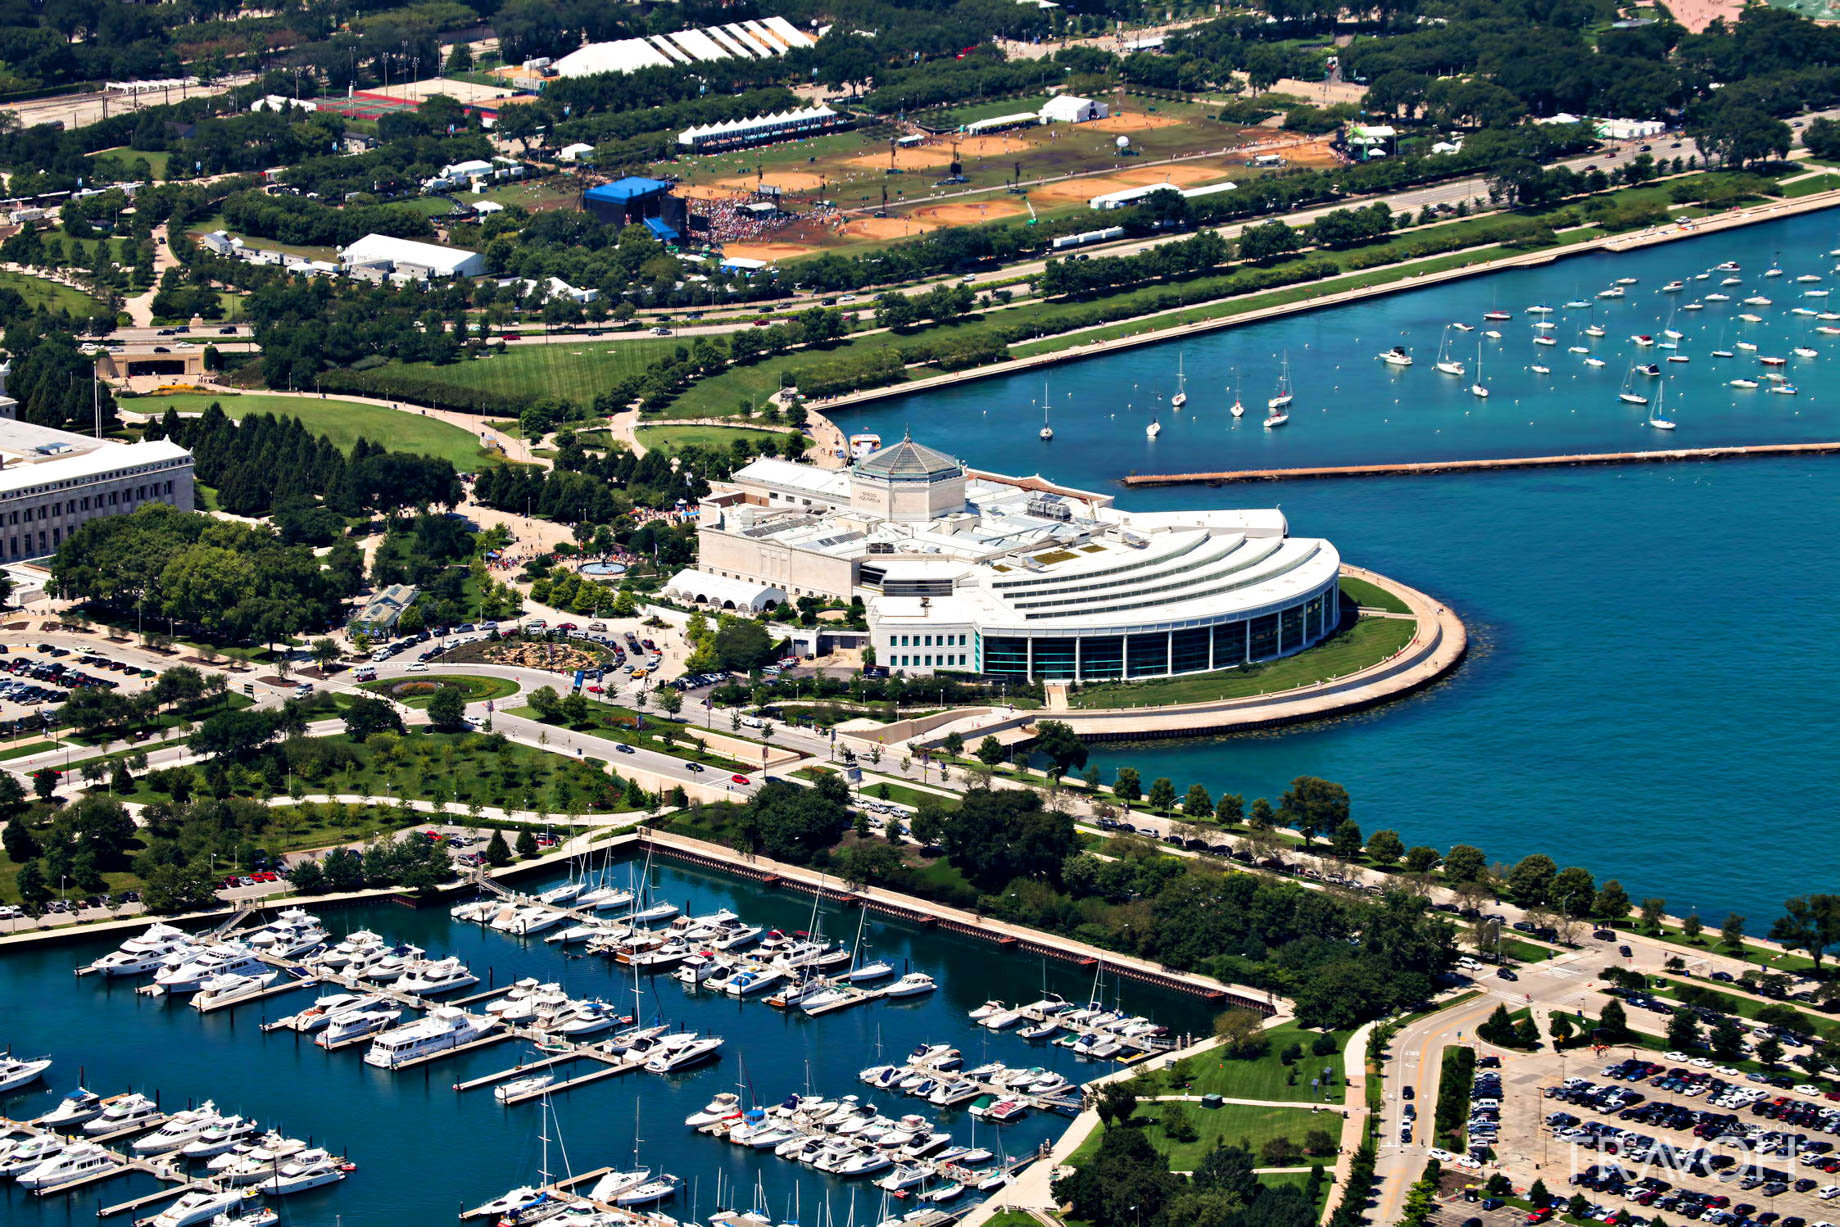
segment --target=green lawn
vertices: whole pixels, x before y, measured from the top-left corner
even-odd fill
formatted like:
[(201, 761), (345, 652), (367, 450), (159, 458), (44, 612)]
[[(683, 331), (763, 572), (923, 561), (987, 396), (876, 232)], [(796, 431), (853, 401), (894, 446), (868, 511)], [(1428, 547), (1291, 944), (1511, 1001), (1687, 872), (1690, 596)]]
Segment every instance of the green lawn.
[(1341, 591), (1360, 606), (1396, 613), (1409, 613), (1409, 608), (1404, 601), (1387, 590), (1368, 581), (1349, 576), (1342, 576), (1340, 583)]
[[(1648, 933), (1648, 935), (1687, 951), (1703, 954), (1712, 953), (1738, 958), (1763, 970), (1787, 974), (1812, 969), (1813, 963), (1804, 955), (1745, 943), (1740, 950), (1734, 950), (1718, 940), (1715, 933), (1691, 941), (1681, 933), (1678, 926), (1664, 925), (1659, 933)], [(1635, 925), (1631, 931), (1648, 932)]]
[(101, 307), (100, 301), (83, 292), (53, 281), (8, 270), (0, 271), (0, 288), (10, 289), (21, 295), (28, 310), (42, 307), (51, 312), (64, 311), (76, 316), (88, 316)]
[[(592, 732), (606, 739), (673, 755), (681, 759), (733, 773), (747, 772), (753, 767), (703, 749), (700, 742), (691, 736), (698, 731), (695, 727), (660, 721), (656, 715), (648, 717), (643, 729), (636, 728), (638, 713), (629, 708), (589, 699), (587, 720), (579, 724), (569, 725), (559, 717), (544, 723)], [(541, 719), (536, 710), (528, 705), (509, 709), (509, 713), (535, 720)], [(659, 734), (661, 728), (674, 731), (675, 739), (668, 744)]]
[(644, 426), (635, 431), (638, 442), (648, 450), (677, 453), (687, 446), (728, 451), (736, 441), (744, 442), (757, 453), (765, 446), (772, 446), (777, 454), (782, 444), (782, 436), (778, 433), (745, 428), (697, 425)]
[(56, 743), (42, 740), (37, 740), (14, 746), (10, 746), (0, 751), (0, 761), (28, 756), (56, 748)]
[(481, 389), (522, 403), (542, 399), (566, 399), (584, 407), (622, 378), (639, 373), (659, 358), (668, 355), (681, 343), (671, 338), (655, 338), (635, 333), (610, 332), (598, 337), (570, 336), (539, 343), (510, 345), (504, 352), (444, 365), (424, 363), (390, 363), (371, 372), (380, 389), (388, 388), (391, 377), (400, 371), (406, 382), (421, 383), (432, 381), (459, 389)]
[(182, 394), (131, 398), (120, 402), (126, 409), (158, 415), (170, 407), (184, 413), (204, 411), (213, 402), (220, 404), (226, 414), (238, 419), (257, 412), (298, 418), (310, 432), (327, 436), (342, 450), (348, 450), (360, 436), (395, 449), (447, 459), (462, 471), (473, 471), (494, 460), (468, 431), (436, 419), (374, 405), (336, 399), (254, 394)]
[[(1325, 1098), (1336, 1103), (1342, 1102), (1342, 1050), (1349, 1032), (1331, 1033), (1336, 1040), (1337, 1052), (1319, 1057), (1310, 1053), (1311, 1043), (1321, 1034), (1288, 1022), (1264, 1031), (1270, 1043), (1264, 1055), (1251, 1059), (1234, 1059), (1214, 1048), (1176, 1062), (1176, 1076), (1165, 1093), (1219, 1094), (1229, 1098), (1315, 1102), (1325, 1099), (1322, 1091), (1313, 1091), (1308, 1083), (1326, 1065), (1333, 1068), (1336, 1084)], [(1288, 1067), (1283, 1063), (1281, 1053), (1292, 1044), (1300, 1044), (1304, 1054)]]
[(220, 698), (200, 703), (188, 710), (170, 709), (162, 712), (143, 724), (110, 728), (91, 733), (70, 732), (65, 739), (80, 745), (100, 745), (132, 735), (144, 739), (158, 732), (176, 727), (187, 722), (199, 721), (223, 709), (238, 710), (252, 706), (255, 700), (232, 689)]
[[(1193, 1103), (1182, 1105), (1198, 1136), (1194, 1141), (1171, 1141), (1160, 1126), (1163, 1113), (1172, 1105), (1161, 1103), (1140, 1103), (1130, 1123), (1112, 1127), (1141, 1128), (1154, 1147), (1165, 1155), (1172, 1171), (1192, 1171), (1217, 1144), (1248, 1144), (1256, 1157), (1265, 1142), (1285, 1137), (1300, 1145), (1310, 1129), (1322, 1129), (1338, 1139), (1342, 1122), (1337, 1114), (1311, 1112), (1306, 1108), (1260, 1107), (1230, 1104), (1211, 1111)], [(1097, 1152), (1103, 1133), (1096, 1130), (1067, 1160), (1076, 1167)]]
[[(1759, 1001), (1723, 990), (1728, 986), (1713, 982), (1709, 984), (1697, 984), (1696, 987), (1718, 994), (1720, 1008), (1744, 1018), (1755, 1018), (1759, 1010), (1770, 1004), (1785, 1005), (1789, 1003)], [(1802, 1028), (1806, 1033), (1826, 1037), (1831, 1040), (1840, 1034), (1840, 1027), (1832, 1020), (1820, 1018), (1803, 1010), (1795, 1009), (1796, 1013), (1802, 1018)], [(1651, 978), (1651, 991), (1656, 996), (1678, 1001), (1682, 982), (1663, 978)]]
[(917, 808), (926, 803), (946, 811), (957, 810), (963, 802), (955, 796), (946, 796), (924, 791), (900, 784), (880, 780), (872, 782), (865, 780), (860, 791), (864, 794)]
[(1395, 618), (1363, 618), (1349, 629), (1298, 655), (1259, 665), (1178, 678), (1096, 684), (1080, 687), (1069, 699), (1078, 709), (1179, 704), (1273, 693), (1299, 688), (1350, 674), (1379, 663), (1398, 653), (1409, 644), (1417, 627), (1415, 621)]
[[(290, 779), (302, 793), (337, 793), (433, 800), (560, 813), (609, 813), (628, 809), (610, 777), (596, 760), (580, 760), (481, 734), (433, 732), (414, 727), (401, 738), (384, 744), (354, 743), (344, 734), (312, 739), (327, 754), (352, 754), (349, 765), (325, 769), (305, 766)], [(272, 795), (263, 779), (234, 776), (237, 795)], [(151, 801), (163, 798), (142, 779), (127, 800)]]
[(418, 708), (426, 707), (436, 691), (446, 688), (458, 688), (464, 692), (466, 702), (470, 703), (501, 699), (518, 693), (519, 685), (507, 679), (489, 676), (467, 675), (417, 674), (402, 678), (364, 683), (362, 688), (385, 694), (408, 706)]

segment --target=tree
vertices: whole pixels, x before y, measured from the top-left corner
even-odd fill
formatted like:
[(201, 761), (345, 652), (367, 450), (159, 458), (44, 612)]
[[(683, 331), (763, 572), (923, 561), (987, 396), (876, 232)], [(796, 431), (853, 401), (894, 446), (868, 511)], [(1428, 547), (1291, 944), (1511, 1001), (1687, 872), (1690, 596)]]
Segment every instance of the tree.
[(1403, 842), (1395, 831), (1384, 829), (1375, 832), (1367, 838), (1366, 851), (1371, 863), (1383, 867), (1395, 865), (1406, 852)]
[(1697, 912), (1692, 912), (1681, 921), (1681, 932), (1684, 938), (1691, 943), (1698, 944), (1704, 928), (1703, 921)]
[(1112, 788), (1113, 794), (1129, 809), (1132, 803), (1139, 799), (1142, 795), (1141, 779), (1136, 769), (1131, 767), (1120, 767), (1117, 771)]
[(8, 858), (21, 865), (41, 855), (43, 849), (20, 817), (16, 815), (6, 823), (0, 842)]
[(15, 888), (22, 901), (29, 907), (35, 907), (49, 901), (53, 893), (47, 884), (44, 869), (38, 860), (29, 860), (20, 866), (15, 876)]
[(1307, 1131), (1303, 1140), (1303, 1151), (1307, 1156), (1318, 1157), (1336, 1154), (1339, 1148), (1337, 1141), (1327, 1130), (1318, 1128)]
[(658, 693), (658, 706), (666, 715), (675, 716), (682, 710), (683, 702), (681, 691), (674, 687), (662, 687)]
[(1237, 1059), (1247, 1059), (1261, 1055), (1269, 1045), (1262, 1028), (1262, 1019), (1255, 1011), (1244, 1008), (1236, 1008), (1222, 1013), (1214, 1019), (1214, 1034), (1221, 1042), (1221, 1048), (1225, 1055)]
[(1549, 1023), (1549, 1033), (1556, 1048), (1563, 1048), (1574, 1032), (1573, 1022), (1570, 1016), (1562, 1012), (1555, 1012), (1552, 1016)]
[(1340, 824), (1350, 818), (1350, 803), (1347, 791), (1340, 785), (1317, 777), (1301, 776), (1293, 780), (1290, 787), (1280, 798), (1277, 815), (1285, 824), (1295, 827), (1308, 843), (1315, 835), (1333, 832)]
[(1176, 795), (1172, 781), (1167, 777), (1159, 777), (1152, 782), (1147, 799), (1148, 806), (1155, 812), (1166, 815), (1176, 805)]
[(1487, 870), (1487, 862), (1482, 850), (1470, 845), (1460, 844), (1452, 847), (1443, 859), (1443, 872), (1446, 879), (1454, 883), (1480, 881)]
[(328, 637), (319, 637), (312, 641), (309, 648), (312, 658), (323, 673), (331, 663), (339, 657), (340, 650), (336, 642)]
[(1746, 917), (1736, 913), (1728, 913), (1720, 927), (1720, 944), (1732, 950), (1740, 950), (1743, 945)]
[(1575, 918), (1586, 918), (1594, 913), (1598, 893), (1593, 875), (1586, 869), (1579, 867), (1569, 867), (1558, 872), (1548, 887), (1548, 901), (1564, 915)]
[(1723, 1061), (1734, 1062), (1744, 1058), (1744, 1035), (1736, 1020), (1728, 1015), (1720, 1017), (1714, 1024), (1709, 1035), (1709, 1042), (1714, 1056)]
[(466, 727), (465, 708), (466, 704), (464, 691), (459, 687), (441, 686), (430, 699), (427, 708), (431, 723), (435, 729), (445, 732), (457, 731)]
[(1626, 1011), (1620, 1001), (1613, 999), (1606, 1002), (1600, 1015), (1598, 1026), (1604, 1043), (1614, 1043), (1621, 1040), (1629, 1034)]
[(45, 767), (33, 772), (31, 777), (35, 795), (42, 801), (50, 801), (54, 795), (61, 779), (61, 773), (53, 768)]
[(1689, 1052), (1698, 1047), (1700, 1040), (1699, 1028), (1697, 1015), (1689, 1008), (1682, 1007), (1674, 1010), (1669, 1018), (1666, 1034), (1668, 1045), (1674, 1049)]
[(1768, 933), (1771, 938), (1780, 941), (1790, 949), (1804, 950), (1814, 965), (1814, 974), (1819, 978), (1822, 959), (1828, 950), (1840, 942), (1840, 896), (1825, 894), (1793, 897), (1785, 902), (1785, 915), (1773, 923)]
[(561, 696), (553, 687), (546, 685), (537, 688), (528, 695), (529, 704), (537, 714), (540, 720), (551, 721), (555, 719), (561, 710)]
[(1257, 831), (1268, 831), (1276, 825), (1277, 818), (1276, 813), (1268, 800), (1262, 797), (1254, 799), (1248, 811), (1247, 820), (1249, 825)]
[(1205, 786), (1196, 782), (1190, 786), (1182, 802), (1182, 810), (1185, 815), (1196, 820), (1204, 820), (1212, 817), (1214, 813), (1214, 802)]
[(1100, 1092), (1096, 1108), (1102, 1122), (1108, 1126), (1128, 1122), (1135, 1112), (1138, 1100), (1137, 1096), (1126, 1083), (1112, 1082), (1106, 1084)]
[(1037, 724), (1036, 749), (1049, 759), (1054, 777), (1065, 776), (1070, 770), (1085, 766), (1089, 754), (1085, 745), (1065, 722), (1045, 719)]
[(1783, 1044), (1773, 1035), (1766, 1035), (1756, 1043), (1754, 1050), (1756, 1059), (1767, 1067), (1774, 1068), (1781, 1063), (1784, 1051)]
[(979, 744), (976, 751), (976, 757), (988, 767), (994, 767), (1004, 759), (1006, 752), (1003, 747), (994, 736), (986, 736)]
[(539, 846), (534, 834), (528, 827), (520, 830), (515, 841), (515, 850), (519, 859), (531, 859), (539, 854)]
[(1244, 797), (1239, 793), (1223, 793), (1216, 805), (1215, 818), (1220, 825), (1230, 827), (1240, 825), (1245, 819)]
[(1659, 933), (1663, 919), (1666, 913), (1666, 899), (1659, 897), (1648, 897), (1643, 899), (1640, 906), (1641, 920), (1644, 927), (1651, 934)]
[(1547, 903), (1557, 867), (1550, 857), (1536, 853), (1524, 858), (1509, 871), (1505, 884), (1510, 899), (1523, 907), (1531, 907)]
[(318, 861), (309, 857), (298, 862), (287, 872), (286, 877), (298, 892), (305, 894), (314, 894), (323, 893), (326, 889), (325, 875)]
[(505, 839), (503, 829), (495, 829), (484, 851), (484, 858), (487, 864), (495, 868), (511, 864), (512, 852)]
[(356, 695), (351, 698), (344, 715), (344, 722), (347, 734), (355, 741), (364, 741), (376, 733), (385, 732), (400, 734), (404, 731), (402, 720), (394, 705), (386, 700), (365, 695)]
[(1351, 861), (1359, 857), (1363, 846), (1363, 838), (1359, 827), (1351, 820), (1343, 820), (1334, 830), (1331, 837), (1331, 853), (1342, 859)]
[(1598, 891), (1593, 906), (1593, 912), (1597, 917), (1613, 922), (1627, 918), (1632, 908), (1632, 901), (1623, 887), (1615, 878), (1606, 881)]
[(1405, 869), (1412, 874), (1429, 874), (1439, 863), (1441, 858), (1434, 848), (1420, 845), (1407, 849), (1405, 855)]
[(1477, 1027), (1476, 1034), (1486, 1042), (1506, 1046), (1513, 1044), (1513, 1022), (1504, 1004), (1498, 1004), (1489, 1016)]

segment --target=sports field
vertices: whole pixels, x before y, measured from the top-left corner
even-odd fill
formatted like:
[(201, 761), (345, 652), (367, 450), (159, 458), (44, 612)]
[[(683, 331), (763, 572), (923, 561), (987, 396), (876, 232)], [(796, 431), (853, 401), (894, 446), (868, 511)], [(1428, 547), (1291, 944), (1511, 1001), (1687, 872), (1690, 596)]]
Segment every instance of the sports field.
[(339, 448), (347, 451), (360, 436), (395, 450), (448, 459), (461, 471), (474, 471), (493, 460), (468, 432), (444, 421), (379, 406), (335, 399), (252, 394), (180, 394), (131, 398), (120, 402), (122, 408), (135, 412), (159, 415), (171, 407), (183, 413), (203, 412), (214, 401), (235, 420), (256, 412), (297, 417), (310, 432), (326, 436)]
[[(789, 217), (747, 223), (726, 237), (725, 255), (780, 261), (816, 252), (876, 247), (944, 228), (1013, 220), (1026, 215), (1057, 216), (1086, 212), (1090, 197), (1164, 181), (1183, 187), (1243, 180), (1254, 173), (1246, 164), (1254, 153), (1278, 153), (1290, 165), (1326, 166), (1335, 159), (1324, 143), (1290, 134), (1220, 122), (1212, 105), (1148, 100), (1128, 95), (1105, 99), (1113, 114), (1082, 124), (1027, 125), (968, 138), (949, 129), (971, 120), (1038, 110), (1044, 98), (1024, 97), (987, 101), (908, 117), (930, 132), (917, 133), (914, 126), (888, 123), (757, 149), (673, 160), (654, 169), (683, 179), (679, 192), (713, 211), (719, 202), (738, 203), (774, 194)], [(967, 183), (942, 185), (956, 159)], [(896, 136), (923, 134), (919, 144), (895, 145)], [(1018, 180), (1026, 186), (1027, 202), (1009, 186)]]

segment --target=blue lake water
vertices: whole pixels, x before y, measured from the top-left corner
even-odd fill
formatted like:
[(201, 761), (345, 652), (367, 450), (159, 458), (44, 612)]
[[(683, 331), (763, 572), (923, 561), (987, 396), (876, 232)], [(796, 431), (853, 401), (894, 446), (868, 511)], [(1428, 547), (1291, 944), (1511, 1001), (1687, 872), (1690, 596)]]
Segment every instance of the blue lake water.
[[(1425, 695), (1356, 718), (1268, 735), (1094, 748), (1100, 766), (1135, 765), (1143, 775), (1273, 798), (1298, 774), (1325, 775), (1349, 787), (1363, 829), (1397, 828), (1408, 843), (1472, 842), (1502, 861), (1539, 850), (1711, 918), (1735, 909), (1760, 932), (1788, 894), (1834, 886), (1825, 856), (1836, 822), (1822, 804), (1833, 757), (1832, 609), (1840, 547), (1840, 470), (1824, 458), (1126, 491), (1116, 480), (1128, 472), (1203, 471), (1840, 438), (1840, 339), (1812, 331), (1826, 321), (1789, 314), (1794, 306), (1828, 310), (1804, 291), (1832, 286), (1840, 309), (1834, 217), (1819, 213), (1625, 254), (1590, 256), (1213, 333), (1181, 347), (1191, 404), (1172, 413), (1176, 347), (1143, 348), (1060, 366), (1048, 376), (1055, 440), (1039, 442), (1041, 376), (993, 379), (839, 414), (845, 431), (913, 432), (978, 466), (1112, 492), (1133, 509), (1280, 504), (1297, 534), (1329, 536), (1349, 561), (1393, 575), (1449, 602), (1471, 628), (1473, 654), (1454, 679)], [(1679, 429), (1659, 433), (1617, 395), (1636, 356), (1663, 365), (1667, 409)], [(1267, 432), (1258, 419), (1287, 352), (1298, 394), (1288, 427)], [(1762, 378), (1764, 356), (1785, 356), (1798, 396), (1732, 389), (1730, 377)], [(1470, 374), (1459, 380), (1432, 370), (1447, 322), (1475, 325), (1452, 344)], [(1527, 306), (1550, 304), (1557, 345), (1534, 347)], [(1679, 330), (1681, 365), (1629, 338)], [(1730, 259), (1742, 265), (1737, 287), (1693, 275)], [(1416, 356), (1411, 369), (1386, 368), (1378, 353), (1398, 343)], [(1621, 277), (1638, 278), (1620, 301), (1593, 297)], [(1487, 401), (1469, 395), (1479, 343)], [(1678, 308), (1715, 291), (1732, 297), (1693, 313)], [(1571, 345), (1587, 344), (1607, 365), (1589, 369)], [(1230, 418), (1236, 369), (1247, 416)], [(1579, 335), (1591, 318), (1607, 330), (1600, 340)], [(1154, 441), (1142, 429), (1154, 412), (1164, 428)], [(1499, 324), (1481, 318), (1497, 307), (1515, 314)], [(1799, 344), (1821, 351), (1815, 360), (1790, 356)]]
[[(100, 1093), (156, 1092), (169, 1110), (204, 1098), (352, 1157), (360, 1169), (343, 1183), (276, 1201), (285, 1223), (313, 1227), (341, 1222), (429, 1227), (535, 1177), (543, 1158), (536, 1104), (502, 1108), (487, 1088), (457, 1095), (451, 1084), (511, 1066), (532, 1056), (516, 1040), (396, 1074), (366, 1066), (361, 1044), (329, 1054), (289, 1030), (263, 1036), (258, 1025), (311, 1004), (313, 989), (202, 1015), (181, 999), (152, 1000), (133, 993), (134, 982), (73, 978), (71, 969), (114, 947), (117, 937), (8, 953), (0, 964), (0, 1039), (16, 1053), (54, 1056), (47, 1083), (0, 1097), (0, 1114), (24, 1119), (46, 1111), (79, 1080)], [(923, 1042), (957, 1044), (970, 1067), (988, 1060), (1054, 1068), (1079, 1081), (1112, 1068), (1009, 1033), (991, 1034), (967, 1020), (967, 1012), (989, 997), (1032, 1001), (1045, 984), (1071, 999), (1086, 1000), (1094, 985), (1089, 972), (1002, 953), (985, 943), (870, 919), (868, 939), (879, 956), (935, 975), (941, 991), (906, 1003), (873, 1003), (818, 1019), (686, 989), (665, 976), (644, 978), (642, 1009), (727, 1040), (718, 1062), (666, 1078), (635, 1071), (557, 1096), (548, 1161), (552, 1174), (631, 1164), (637, 1122), (639, 1162), (683, 1176), (685, 1188), (661, 1210), (685, 1222), (721, 1208), (754, 1205), (756, 1183), (776, 1222), (817, 1220), (826, 1200), (841, 1223), (854, 1193), (859, 1223), (878, 1211), (881, 1194), (865, 1181), (843, 1183), (778, 1158), (696, 1134), (682, 1123), (716, 1094), (744, 1082), (767, 1104), (807, 1088), (828, 1097), (859, 1093), (893, 1117), (913, 1111), (933, 1118), (968, 1145), (973, 1127), (969, 1116), (903, 1096), (871, 1094), (856, 1076), (882, 1052), (896, 1060)], [(525, 975), (560, 981), (571, 994), (631, 1004), (633, 979), (602, 957), (569, 957), (538, 939), (521, 940), (450, 920), (445, 910), (378, 905), (323, 914), (335, 936), (363, 927), (439, 954), (457, 953), (481, 976), (502, 985)], [(701, 913), (726, 905), (756, 923), (792, 930), (809, 927), (811, 899), (700, 871), (661, 866), (652, 871), (657, 896)], [(137, 1175), (40, 1201), (7, 1182), (0, 1190), (0, 1221), (12, 1226), (94, 1221), (95, 1208), (156, 1190), (151, 1178)], [(1212, 1014), (1197, 998), (1126, 984), (1122, 1003), (1179, 1031), (1199, 1032)], [(1020, 1154), (1061, 1130), (1061, 1118), (1034, 1114), (1008, 1126), (977, 1126), (979, 1144)], [(853, 940), (858, 917), (831, 904), (824, 928)], [(559, 1068), (559, 1078), (589, 1071), (580, 1063)]]

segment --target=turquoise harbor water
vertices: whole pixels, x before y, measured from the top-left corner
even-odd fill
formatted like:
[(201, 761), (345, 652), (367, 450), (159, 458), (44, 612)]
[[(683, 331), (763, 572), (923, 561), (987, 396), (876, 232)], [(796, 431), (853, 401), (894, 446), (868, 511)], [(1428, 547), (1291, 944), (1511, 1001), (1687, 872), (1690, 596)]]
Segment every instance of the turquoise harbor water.
[[(262, 1035), (258, 1024), (311, 1004), (312, 989), (202, 1015), (184, 1001), (137, 996), (134, 982), (72, 977), (72, 969), (119, 944), (115, 938), (8, 953), (0, 976), (0, 1036), (13, 1052), (55, 1057), (47, 1082), (0, 1098), (0, 1115), (22, 1118), (41, 1114), (82, 1077), (97, 1092), (157, 1091), (168, 1110), (204, 1098), (352, 1157), (360, 1170), (340, 1184), (273, 1201), (287, 1224), (431, 1227), (518, 1184), (533, 1183), (542, 1160), (538, 1106), (501, 1107), (487, 1088), (457, 1095), (452, 1083), (510, 1067), (531, 1054), (515, 1040), (396, 1074), (366, 1066), (361, 1044), (329, 1054), (289, 1030)], [(874, 1221), (882, 1195), (865, 1181), (842, 1183), (781, 1159), (693, 1133), (682, 1122), (717, 1094), (745, 1080), (759, 1100), (774, 1104), (790, 1093), (863, 1094), (894, 1116), (913, 1111), (934, 1118), (968, 1144), (971, 1118), (903, 1096), (871, 1095), (856, 1077), (882, 1051), (895, 1060), (923, 1042), (955, 1043), (972, 1066), (987, 1060), (1051, 1067), (1081, 1081), (1112, 1067), (1009, 1033), (991, 1034), (967, 1020), (967, 1012), (989, 997), (1034, 1000), (1044, 983), (1074, 1000), (1088, 998), (1093, 981), (1073, 968), (1005, 955), (985, 943), (870, 920), (869, 939), (878, 956), (935, 975), (941, 991), (904, 1004), (876, 1002), (817, 1019), (685, 989), (665, 975), (643, 979), (642, 1009), (727, 1040), (717, 1062), (667, 1078), (635, 1071), (557, 1096), (549, 1159), (552, 1174), (631, 1164), (637, 1117), (640, 1163), (681, 1175), (684, 1190), (661, 1210), (682, 1221), (755, 1202), (756, 1182), (775, 1222), (820, 1222), (827, 1194), (837, 1223), (846, 1221), (854, 1188), (857, 1222)], [(445, 910), (382, 905), (322, 913), (334, 936), (360, 928), (464, 959), (484, 982), (488, 967), (500, 986), (525, 975), (560, 981), (571, 994), (632, 1003), (632, 978), (601, 957), (569, 957), (537, 938), (522, 940), (450, 920)], [(802, 931), (811, 921), (811, 899), (700, 871), (658, 866), (652, 872), (657, 895), (701, 913), (727, 905), (755, 923)], [(0, 1221), (14, 1227), (94, 1222), (95, 1208), (156, 1190), (152, 1178), (136, 1175), (42, 1201), (6, 1182), (0, 1189)], [(1211, 1014), (1197, 999), (1126, 984), (1123, 1004), (1178, 1030), (1202, 1030)], [(1060, 1132), (1062, 1118), (1033, 1115), (1006, 1127), (977, 1126), (978, 1143), (1017, 1154)], [(831, 907), (824, 929), (853, 939), (858, 915)], [(558, 1079), (589, 1070), (580, 1064), (559, 1067)]]
[[(1828, 308), (1802, 292), (1831, 286), (1840, 311), (1835, 217), (1820, 213), (1620, 255), (1576, 259), (1215, 333), (1182, 346), (1191, 404), (1172, 413), (1176, 347), (1144, 348), (1059, 366), (1048, 376), (1055, 440), (1039, 442), (1041, 376), (969, 382), (953, 390), (839, 413), (844, 430), (916, 435), (981, 467), (1113, 492), (1135, 509), (1279, 503), (1296, 533), (1331, 537), (1346, 558), (1422, 587), (1458, 609), (1472, 632), (1472, 656), (1452, 681), (1409, 701), (1344, 721), (1259, 736), (1095, 748), (1099, 766), (1135, 765), (1143, 775), (1273, 798), (1299, 773), (1344, 782), (1364, 830), (1395, 827), (1409, 843), (1475, 842), (1497, 860), (1542, 851), (1709, 917), (1737, 910), (1760, 932), (1789, 893), (1833, 887), (1829, 857), (1836, 822), (1824, 803), (1832, 764), (1834, 592), (1840, 565), (1840, 472), (1825, 458), (1127, 491), (1115, 483), (1126, 472), (1203, 471), (1840, 438), (1840, 339), (1812, 332), (1826, 321), (1789, 314), (1793, 307)], [(1617, 396), (1635, 354), (1662, 365), (1673, 432), (1657, 432)], [(1258, 422), (1286, 351), (1298, 393), (1289, 426), (1268, 432)], [(1761, 375), (1760, 355), (1783, 355), (1799, 396), (1731, 389), (1726, 379)], [(1470, 374), (1459, 380), (1433, 370), (1445, 324), (1475, 325), (1452, 344)], [(1557, 345), (1534, 347), (1526, 306), (1550, 304)], [(1628, 338), (1679, 330), (1682, 365)], [(1738, 287), (1692, 276), (1728, 259), (1742, 264)], [(1414, 353), (1415, 366), (1395, 371), (1377, 358), (1395, 343)], [(1236, 425), (1228, 413), (1236, 368), (1247, 413)], [(1620, 301), (1593, 297), (1620, 277), (1638, 278)], [(1469, 395), (1479, 342), (1488, 401)], [(1732, 299), (1691, 313), (1678, 307), (1715, 291)], [(1587, 344), (1607, 365), (1589, 369), (1571, 345)], [(1143, 435), (1160, 392), (1160, 438)], [(1789, 356), (1798, 344), (1821, 351), (1812, 361)], [(1481, 317), (1499, 307), (1515, 318), (1492, 324)], [(1593, 316), (1607, 335), (1579, 337)], [(1679, 295), (1659, 292), (1673, 278), (1688, 282)], [(1761, 292), (1771, 307), (1741, 304)], [(1785, 276), (1761, 276), (1777, 260)]]

